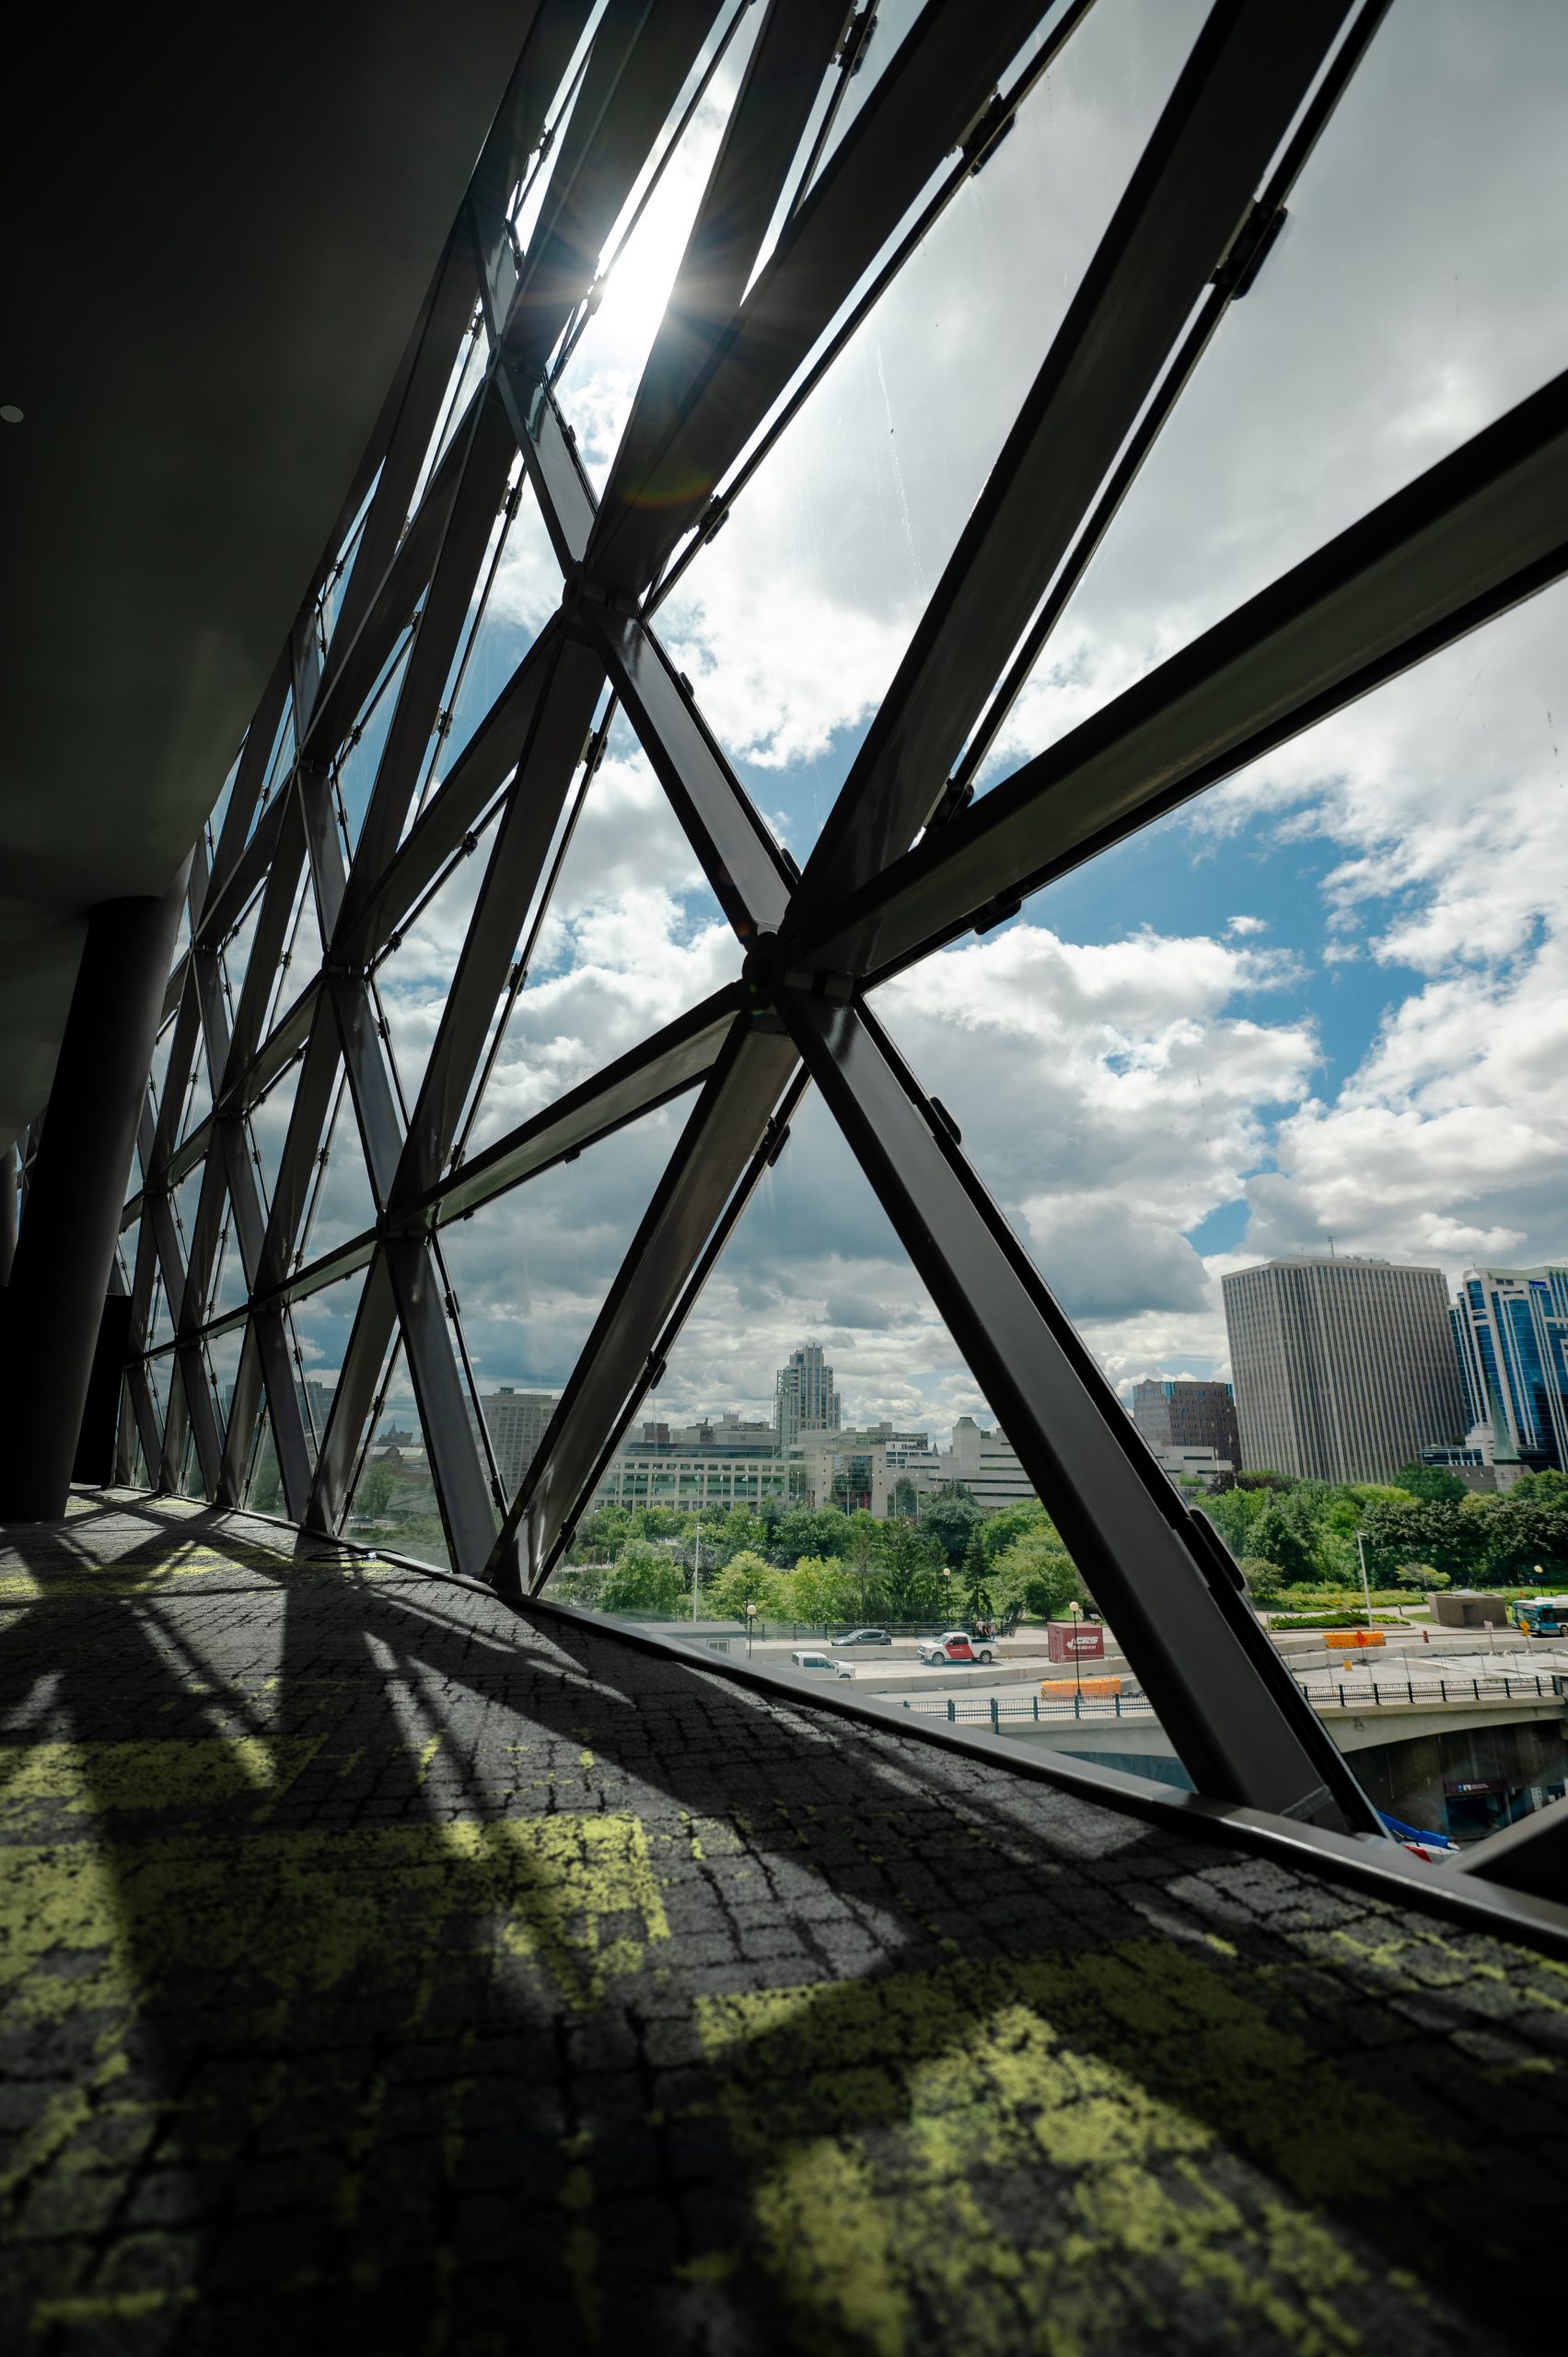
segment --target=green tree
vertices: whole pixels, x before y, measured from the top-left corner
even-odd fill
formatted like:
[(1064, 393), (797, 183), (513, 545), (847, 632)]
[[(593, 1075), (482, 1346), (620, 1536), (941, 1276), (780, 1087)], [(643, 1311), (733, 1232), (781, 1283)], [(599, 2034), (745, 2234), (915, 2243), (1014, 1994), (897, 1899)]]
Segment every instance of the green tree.
[(629, 1511), (619, 1506), (606, 1505), (594, 1510), (579, 1523), (570, 1552), (570, 1561), (578, 1563), (601, 1563), (614, 1561), (633, 1533), (633, 1518)]
[(606, 1575), (600, 1592), (601, 1608), (610, 1613), (667, 1617), (680, 1611), (686, 1600), (686, 1585), (679, 1564), (668, 1550), (645, 1539), (630, 1539)]
[(707, 1585), (707, 1604), (714, 1616), (745, 1620), (747, 1604), (756, 1603), (760, 1617), (787, 1619), (782, 1574), (757, 1551), (743, 1550), (734, 1555)]
[(250, 1486), (247, 1504), (258, 1513), (275, 1514), (280, 1511), (282, 1501), (281, 1477), (277, 1459), (269, 1434), (263, 1441), (261, 1451)]
[(390, 1468), (377, 1458), (367, 1466), (354, 1494), (353, 1509), (355, 1515), (377, 1516), (384, 1512), (392, 1495), (395, 1484)]
[(880, 1544), (883, 1526), (879, 1519), (865, 1508), (858, 1508), (845, 1519), (845, 1536), (835, 1550), (863, 1579), (875, 1564)]
[(1015, 1601), (1021, 1601), (1031, 1615), (1043, 1620), (1062, 1616), (1072, 1600), (1082, 1600), (1083, 1591), (1073, 1561), (1059, 1539), (1036, 1531), (1018, 1539), (994, 1562), (991, 1582), (992, 1592), (1002, 1610), (1009, 1610)]
[(1394, 1487), (1425, 1503), (1461, 1503), (1468, 1493), (1466, 1486), (1457, 1474), (1445, 1469), (1412, 1462), (1400, 1469), (1394, 1478)]
[(1398, 1585), (1423, 1591), (1434, 1591), (1447, 1588), (1451, 1584), (1449, 1575), (1431, 1565), (1411, 1563), (1400, 1566), (1394, 1574)]
[[(713, 1564), (715, 1571), (726, 1564), (741, 1550), (761, 1555), (768, 1543), (767, 1527), (762, 1518), (743, 1506), (733, 1506), (718, 1520), (713, 1537)], [(704, 1562), (709, 1561), (705, 1550)]]
[(1523, 1474), (1507, 1493), (1508, 1503), (1523, 1503), (1568, 1510), (1568, 1475), (1555, 1469), (1547, 1469), (1536, 1473)]
[(814, 1625), (850, 1621), (859, 1617), (862, 1600), (861, 1585), (840, 1557), (802, 1557), (789, 1573), (779, 1575), (787, 1601), (787, 1617), (797, 1622)]
[(962, 1610), (970, 1623), (994, 1617), (996, 1608), (988, 1585), (989, 1566), (980, 1528), (978, 1527), (971, 1534), (963, 1566)]
[(772, 1562), (786, 1568), (805, 1556), (849, 1554), (853, 1544), (851, 1522), (837, 1506), (813, 1507), (800, 1504), (790, 1506), (780, 1515), (771, 1533), (768, 1551)]
[[(1555, 1585), (1568, 1576), (1568, 1500), (1558, 1505), (1550, 1488), (1544, 1491), (1521, 1480), (1509, 1493), (1486, 1502), (1481, 1543), (1486, 1575), (1493, 1579), (1524, 1582), (1534, 1580), (1538, 1564), (1543, 1578)], [(1441, 1556), (1434, 1559), (1447, 1568)]]
[(1054, 1527), (1040, 1500), (1031, 1499), (1000, 1510), (984, 1517), (980, 1534), (989, 1565), (993, 1566), (1000, 1556), (1019, 1538), (1040, 1533), (1055, 1536)]
[(905, 1474), (896, 1478), (892, 1490), (891, 1513), (898, 1517), (911, 1517), (918, 1512), (918, 1494), (913, 1480)]
[(1284, 1584), (1283, 1574), (1278, 1565), (1263, 1558), (1249, 1555), (1241, 1559), (1238, 1565), (1249, 1595), (1257, 1606), (1266, 1608), (1276, 1600)]
[(1238, 1485), (1224, 1491), (1209, 1492), (1201, 1509), (1220, 1533), (1232, 1554), (1239, 1560), (1257, 1551), (1253, 1538), (1254, 1527), (1272, 1500), (1269, 1492), (1245, 1489)]
[(584, 1609), (592, 1609), (600, 1606), (606, 1573), (600, 1566), (576, 1567), (568, 1565), (552, 1573), (548, 1585), (548, 1594), (552, 1599)]
[(947, 1610), (950, 1583), (943, 1578), (942, 1550), (922, 1526), (895, 1521), (881, 1525), (877, 1567), (877, 1582), (888, 1619), (901, 1621), (919, 1621), (941, 1617)]
[(949, 1568), (956, 1569), (963, 1563), (972, 1536), (984, 1518), (971, 1493), (962, 1482), (945, 1483), (924, 1508), (921, 1527), (938, 1543)]
[(1277, 1565), (1286, 1585), (1310, 1585), (1318, 1570), (1307, 1541), (1287, 1516), (1277, 1495), (1271, 1495), (1249, 1532), (1249, 1553)]
[(1428, 1563), (1451, 1577), (1470, 1578), (1490, 1550), (1491, 1528), (1496, 1511), (1496, 1503), (1468, 1499), (1463, 1503), (1393, 1498), (1377, 1502), (1368, 1508), (1360, 1527), (1370, 1570), (1384, 1579), (1395, 1575), (1401, 1563)]

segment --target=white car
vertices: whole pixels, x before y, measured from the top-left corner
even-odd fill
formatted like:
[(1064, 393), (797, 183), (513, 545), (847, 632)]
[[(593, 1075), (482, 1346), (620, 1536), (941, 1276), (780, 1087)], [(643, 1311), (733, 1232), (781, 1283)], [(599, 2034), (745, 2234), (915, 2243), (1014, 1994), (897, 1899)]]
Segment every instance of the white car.
[(835, 1672), (840, 1678), (854, 1678), (853, 1664), (836, 1660), (829, 1654), (816, 1648), (805, 1648), (793, 1651), (791, 1656), (792, 1665), (800, 1669)]

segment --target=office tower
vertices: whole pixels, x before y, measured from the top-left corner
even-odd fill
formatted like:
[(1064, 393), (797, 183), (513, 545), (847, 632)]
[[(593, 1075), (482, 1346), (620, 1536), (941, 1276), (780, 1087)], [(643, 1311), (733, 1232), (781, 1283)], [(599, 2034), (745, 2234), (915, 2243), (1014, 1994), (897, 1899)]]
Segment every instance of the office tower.
[(508, 1497), (515, 1493), (528, 1470), (557, 1406), (558, 1395), (540, 1392), (521, 1392), (505, 1385), (479, 1401), (496, 1464), (496, 1469)]
[(786, 1364), (777, 1372), (775, 1389), (775, 1420), (780, 1455), (787, 1456), (803, 1431), (838, 1431), (842, 1423), (840, 1397), (833, 1386), (833, 1369), (826, 1363), (821, 1344), (808, 1340), (792, 1353)]
[(1221, 1381), (1189, 1379), (1167, 1380), (1147, 1378), (1135, 1386), (1132, 1394), (1132, 1415), (1137, 1429), (1156, 1450), (1212, 1449), (1218, 1463), (1237, 1469), (1243, 1463), (1233, 1386)]
[[(1568, 1470), (1568, 1266), (1544, 1266), (1520, 1269), (1480, 1268), (1466, 1271), (1450, 1310), (1451, 1329), (1469, 1427), (1481, 1428), (1489, 1454), (1499, 1442), (1510, 1442), (1520, 1458)], [(1493, 1432), (1499, 1418), (1506, 1430)]]
[(941, 1480), (961, 1481), (987, 1513), (1034, 1499), (1036, 1492), (1010, 1443), (1000, 1430), (981, 1426), (971, 1415), (961, 1416), (952, 1428), (950, 1450), (941, 1454), (939, 1464)]
[(298, 1386), (308, 1430), (313, 1434), (317, 1446), (324, 1433), (335, 1392), (335, 1382), (325, 1382), (314, 1377), (305, 1377)]
[(1386, 1481), (1427, 1445), (1458, 1439), (1467, 1421), (1448, 1326), (1446, 1287), (1441, 1270), (1371, 1259), (1287, 1256), (1225, 1276), (1223, 1291), (1243, 1462), (1250, 1468), (1339, 1482)]

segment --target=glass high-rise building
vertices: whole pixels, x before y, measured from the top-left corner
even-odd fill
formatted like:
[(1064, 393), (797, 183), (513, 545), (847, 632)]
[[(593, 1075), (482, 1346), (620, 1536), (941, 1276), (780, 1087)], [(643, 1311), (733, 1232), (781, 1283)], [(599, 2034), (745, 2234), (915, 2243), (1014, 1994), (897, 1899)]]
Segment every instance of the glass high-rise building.
[(1442, 1270), (1369, 1259), (1291, 1255), (1225, 1276), (1223, 1293), (1243, 1461), (1249, 1468), (1337, 1482), (1385, 1481), (1428, 1446), (1458, 1439), (1466, 1414), (1448, 1331), (1446, 1283)]
[(1518, 1456), (1568, 1470), (1568, 1266), (1514, 1269), (1481, 1268), (1466, 1271), (1450, 1310), (1451, 1329), (1470, 1427), (1491, 1428), (1499, 1410)]
[(1146, 1378), (1133, 1387), (1132, 1410), (1136, 1429), (1156, 1448), (1206, 1448), (1214, 1450), (1216, 1458), (1236, 1468), (1243, 1464), (1233, 1386), (1218, 1380)]
[(787, 1364), (777, 1371), (775, 1388), (775, 1419), (780, 1454), (786, 1456), (803, 1431), (838, 1431), (842, 1425), (841, 1399), (834, 1387), (834, 1375), (819, 1343), (809, 1340), (793, 1351)]

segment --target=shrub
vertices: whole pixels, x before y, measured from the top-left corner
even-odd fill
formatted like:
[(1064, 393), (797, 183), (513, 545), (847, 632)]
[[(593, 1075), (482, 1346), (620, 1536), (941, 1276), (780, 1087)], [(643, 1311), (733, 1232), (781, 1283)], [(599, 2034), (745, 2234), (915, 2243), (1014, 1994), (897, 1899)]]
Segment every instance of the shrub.
[(1249, 1594), (1257, 1605), (1267, 1607), (1273, 1603), (1285, 1585), (1283, 1573), (1278, 1564), (1266, 1558), (1250, 1555), (1240, 1558), (1238, 1566)]

